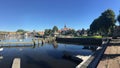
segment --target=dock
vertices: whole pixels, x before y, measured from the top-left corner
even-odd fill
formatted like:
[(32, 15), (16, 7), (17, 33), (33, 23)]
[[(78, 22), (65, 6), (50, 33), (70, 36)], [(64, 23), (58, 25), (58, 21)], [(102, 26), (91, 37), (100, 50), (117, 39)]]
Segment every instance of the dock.
[(35, 44), (32, 42), (0, 42), (0, 45), (5, 45), (16, 44)]
[(101, 59), (98, 64), (97, 67), (98, 68), (120, 68), (120, 39), (113, 39), (107, 47), (102, 57), (101, 58)]
[(13, 68), (20, 68), (21, 62), (20, 58), (16, 58), (13, 60), (12, 67)]

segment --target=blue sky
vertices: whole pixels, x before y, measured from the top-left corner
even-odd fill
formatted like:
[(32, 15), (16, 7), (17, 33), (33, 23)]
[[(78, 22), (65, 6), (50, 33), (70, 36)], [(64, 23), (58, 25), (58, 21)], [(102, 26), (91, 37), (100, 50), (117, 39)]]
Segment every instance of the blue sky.
[(46, 29), (51, 28), (55, 25), (58, 26), (59, 29), (63, 28), (66, 23), (67, 27), (73, 28), (77, 30), (78, 29), (80, 29), (85, 28), (85, 29), (89, 28), (89, 27), (93, 20), (99, 16), (103, 12), (107, 9), (112, 9), (115, 13), (117, 15), (119, 14), (120, 6), (120, 0), (0, 0), (0, 31), (16, 31), (18, 29), (24, 29), (30, 31), (34, 30), (39, 31)]

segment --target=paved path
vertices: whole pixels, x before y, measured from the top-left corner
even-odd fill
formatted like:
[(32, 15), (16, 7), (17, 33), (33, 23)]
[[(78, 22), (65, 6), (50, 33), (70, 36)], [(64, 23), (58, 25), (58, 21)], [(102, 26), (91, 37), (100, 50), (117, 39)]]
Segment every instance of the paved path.
[[(120, 40), (113, 40), (109, 43), (113, 43), (108, 46), (107, 47), (102, 58), (99, 63), (97, 67), (98, 68), (120, 68)], [(116, 45), (116, 43), (117, 43), (117, 44)]]

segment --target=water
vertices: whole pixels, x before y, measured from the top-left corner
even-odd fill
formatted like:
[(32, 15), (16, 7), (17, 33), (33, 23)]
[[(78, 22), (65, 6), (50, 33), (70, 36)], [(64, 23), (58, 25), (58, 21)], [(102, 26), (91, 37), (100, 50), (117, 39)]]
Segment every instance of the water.
[[(13, 59), (16, 58), (20, 58), (21, 60), (21, 68), (75, 68), (79, 63), (72, 60), (67, 59), (63, 57), (66, 53), (68, 53), (72, 55), (85, 55), (87, 56), (93, 53), (93, 51), (92, 50), (84, 49), (83, 50), (84, 46), (82, 45), (66, 44), (62, 44), (58, 43), (58, 45), (48, 44), (41, 45), (37, 45), (34, 47), (17, 47), (3, 48), (2, 52), (1, 50), (0, 53), (0, 57), (3, 57), (1, 58), (0, 59), (0, 68), (10, 68), (12, 67)], [(29, 39), (25, 41), (29, 41), (28, 40), (30, 41), (31, 40)], [(7, 42), (9, 41), (7, 40), (6, 40)]]

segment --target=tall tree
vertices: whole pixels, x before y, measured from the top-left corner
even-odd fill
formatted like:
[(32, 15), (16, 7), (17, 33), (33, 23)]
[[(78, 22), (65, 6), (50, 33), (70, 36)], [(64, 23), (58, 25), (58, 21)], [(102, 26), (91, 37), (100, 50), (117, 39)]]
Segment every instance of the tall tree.
[(54, 26), (52, 30), (53, 32), (57, 31), (56, 32), (58, 31), (58, 27), (56, 26)]
[(101, 26), (102, 24), (101, 28), (103, 31), (104, 32), (107, 34), (112, 31), (109, 29), (112, 29), (115, 24), (115, 15), (113, 11), (109, 9), (104, 12), (102, 14), (100, 18), (101, 20)]
[(101, 28), (100, 22), (100, 18), (98, 18), (94, 20), (90, 26), (90, 30), (92, 34), (95, 33), (101, 32), (100, 31), (100, 26)]
[(107, 35), (110, 33), (111, 33), (111, 28), (112, 30), (114, 26), (116, 21), (115, 19), (115, 15), (113, 11), (109, 9), (105, 11), (100, 15), (102, 16), (100, 16), (96, 19), (94, 20), (90, 26), (90, 28), (91, 32), (96, 33), (96, 32), (101, 33), (103, 33)]
[(119, 27), (120, 25), (120, 13), (117, 18), (117, 19), (119, 23)]

